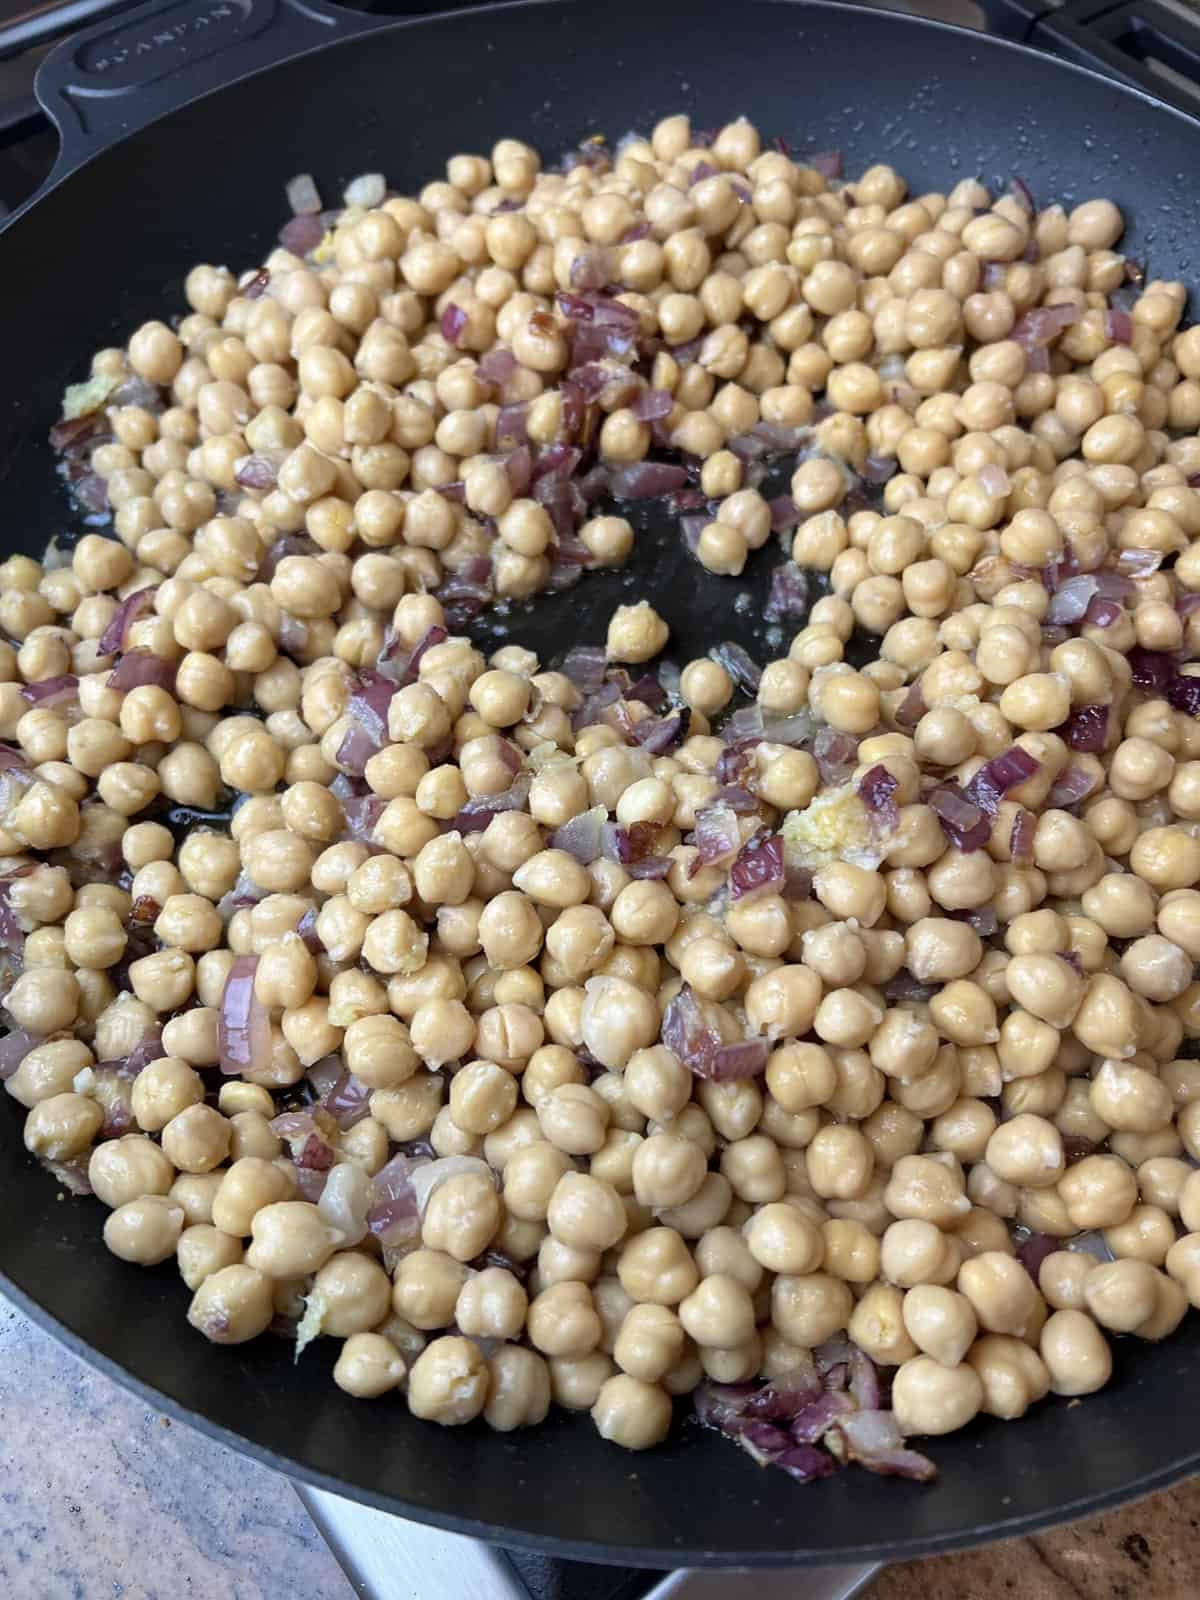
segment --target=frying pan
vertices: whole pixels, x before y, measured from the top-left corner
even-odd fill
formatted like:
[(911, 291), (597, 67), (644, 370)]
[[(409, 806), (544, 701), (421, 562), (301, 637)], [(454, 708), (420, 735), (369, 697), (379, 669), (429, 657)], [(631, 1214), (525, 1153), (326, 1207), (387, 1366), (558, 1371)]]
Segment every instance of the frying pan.
[[(841, 147), (849, 171), (890, 160), (921, 188), (945, 189), (969, 174), (1003, 184), (1018, 171), (1041, 202), (1111, 195), (1133, 221), (1126, 247), (1157, 276), (1193, 280), (1200, 258), (1193, 178), (1200, 169), (1200, 124), (1127, 87), (1023, 48), (942, 25), (821, 3), (645, 4), (643, 0), (508, 5), (399, 22), (355, 16), (311, 0), (159, 0), (80, 34), (44, 65), (38, 92), (63, 134), (62, 156), (48, 189), (0, 235), (1, 463), (5, 542), (37, 553), (50, 535), (78, 525), (58, 488), (45, 438), (65, 383), (84, 375), (90, 352), (182, 302), (181, 278), (194, 261), (257, 263), (284, 217), (284, 180), (309, 169), (327, 197), (358, 171), (381, 170), (402, 190), (431, 177), (454, 150), (487, 150), (498, 136), (521, 135), (552, 157), (594, 131), (615, 135), (685, 107), (701, 127), (744, 113), (799, 152)], [(1200, 1363), (1200, 1318), (1158, 1348), (1121, 1344), (1113, 1385), (1081, 1404), (1046, 1402), (1015, 1426), (985, 1419), (930, 1447), (942, 1474), (931, 1488), (877, 1478), (856, 1469), (804, 1488), (682, 1421), (663, 1449), (632, 1457), (599, 1440), (587, 1419), (560, 1416), (528, 1435), (439, 1429), (408, 1417), (401, 1402), (355, 1403), (331, 1384), (332, 1341), (318, 1341), (296, 1367), (282, 1341), (218, 1350), (185, 1326), (186, 1291), (169, 1266), (144, 1272), (103, 1249), (99, 1203), (64, 1199), (21, 1149), (19, 1109), (0, 1095), (0, 1266), (6, 1293), (70, 1347), (154, 1404), (293, 1476), (411, 1518), (564, 1556), (647, 1566), (788, 1564), (900, 1558), (1032, 1530), (1166, 1485), (1200, 1466), (1190, 1388)], [(631, 573), (601, 575), (485, 623), (481, 636), (521, 638), (551, 658), (576, 639), (601, 639), (613, 603), (649, 591), (670, 622), (681, 662), (724, 636), (767, 650), (761, 619), (767, 558), (736, 584), (710, 577), (681, 553), (677, 529), (650, 519)]]

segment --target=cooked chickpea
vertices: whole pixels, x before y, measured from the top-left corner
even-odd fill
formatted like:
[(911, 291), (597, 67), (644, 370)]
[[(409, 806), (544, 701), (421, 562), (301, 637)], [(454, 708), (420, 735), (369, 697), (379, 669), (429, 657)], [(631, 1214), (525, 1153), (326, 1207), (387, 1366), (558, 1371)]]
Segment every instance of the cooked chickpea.
[(244, 1263), (232, 1263), (207, 1275), (194, 1293), (188, 1312), (188, 1322), (214, 1343), (237, 1344), (256, 1337), (267, 1329), (275, 1315), (270, 1278)]
[(1050, 1379), (1049, 1390), (1058, 1395), (1077, 1396), (1094, 1392), (1108, 1383), (1112, 1370), (1111, 1350), (1092, 1318), (1084, 1310), (1064, 1309), (1053, 1312), (1041, 1330), (1039, 1349)]
[(444, 1336), (429, 1342), (409, 1369), (407, 1394), (409, 1409), (415, 1416), (447, 1426), (461, 1425), (472, 1420), (482, 1412), (487, 1402), (491, 1373), (477, 1345), (469, 1339), (458, 1336)]
[(644, 1449), (659, 1443), (666, 1437), (671, 1422), (672, 1412), (670, 1396), (658, 1385), (640, 1380), (626, 1373), (621, 1373), (604, 1381), (590, 1410), (594, 1423), (602, 1437), (627, 1449)]

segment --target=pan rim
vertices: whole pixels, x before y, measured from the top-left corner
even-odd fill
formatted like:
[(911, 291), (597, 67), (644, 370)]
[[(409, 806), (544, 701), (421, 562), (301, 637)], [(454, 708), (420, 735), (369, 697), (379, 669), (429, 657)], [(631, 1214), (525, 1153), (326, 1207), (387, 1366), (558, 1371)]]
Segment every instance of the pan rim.
[(96, 1349), (18, 1285), (0, 1267), (0, 1290), (31, 1320), (77, 1357), (140, 1399), (234, 1451), (248, 1456), (284, 1477), (400, 1518), (497, 1545), (598, 1565), (646, 1567), (664, 1571), (685, 1568), (721, 1569), (850, 1566), (873, 1561), (885, 1563), (965, 1550), (1008, 1537), (1026, 1536), (1143, 1498), (1200, 1472), (1200, 1449), (1118, 1488), (1078, 1497), (1040, 1513), (998, 1517), (965, 1530), (919, 1537), (901, 1546), (872, 1540), (853, 1546), (807, 1546), (801, 1549), (739, 1552), (735, 1561), (724, 1551), (619, 1544), (533, 1533), (469, 1516), (416, 1506), (327, 1474), (250, 1439), (186, 1405)]
[[(1200, 1470), (1200, 1449), (1119, 1486), (1059, 1502), (1046, 1511), (994, 1517), (965, 1530), (920, 1535), (901, 1544), (879, 1542), (786, 1550), (721, 1551), (618, 1544), (527, 1532), (505, 1525), (412, 1504), (322, 1472), (211, 1419), (140, 1377), (116, 1359), (101, 1352), (11, 1278), (0, 1265), (0, 1286), (16, 1306), (74, 1355), (169, 1416), (288, 1477), (391, 1514), (478, 1539), (587, 1562), (673, 1569), (682, 1565), (709, 1568), (762, 1568), (849, 1564), (856, 1561), (902, 1559), (963, 1549), (1002, 1538), (1031, 1533), (1086, 1515), (1097, 1513), (1167, 1487)], [(1058, 59), (1026, 43), (1000, 38), (952, 23), (833, 0), (759, 0), (800, 13), (870, 16), (918, 29), (942, 31), (985, 51), (1003, 46), (1083, 77), (1109, 93), (1122, 92), (1157, 114), (1169, 113), (1193, 133), (1200, 132), (1200, 118), (1162, 101), (1137, 86), (1112, 80), (1094, 69)], [(331, 40), (229, 80), (222, 88), (230, 88), (285, 68), (313, 54), (415, 27), (433, 28), (461, 20), (462, 11), (391, 19), (368, 32)], [(69, 170), (11, 215), (10, 228), (77, 176), (90, 171), (111, 152), (220, 91), (210, 90), (166, 113)], [(486, 16), (531, 10), (564, 12), (572, 0), (496, 0), (476, 9)]]
[[(35, 79), (35, 97), (60, 137), (60, 152), (42, 187), (0, 222), (0, 240), (12, 232), (15, 226), (72, 180), (102, 162), (108, 155), (190, 108), (249, 81), (263, 77), (317, 53), (334, 51), (405, 30), (450, 25), (467, 15), (491, 16), (530, 10), (565, 11), (577, 0), (487, 0), (464, 11), (439, 11), (395, 18), (322, 41), (273, 62), (235, 75), (222, 84), (185, 100), (129, 133), (121, 134), (56, 176), (65, 143), (55, 106), (41, 98), (40, 81)], [(774, 7), (871, 19), (945, 34), (993, 50), (1006, 51), (1050, 65), (1070, 75), (1078, 76), (1110, 92), (1119, 92), (1159, 114), (1170, 116), (1194, 132), (1200, 132), (1200, 107), (1194, 115), (1155, 96), (1139, 86), (1106, 76), (1098, 69), (1062, 59), (1033, 44), (935, 18), (928, 18), (874, 4), (859, 4), (852, 0), (755, 0)], [(695, 5), (683, 6), (682, 0), (667, 0), (656, 9), (664, 14), (679, 8), (694, 18)], [(713, 0), (699, 0), (703, 8)], [(59, 49), (69, 48), (69, 39)], [(344, 8), (351, 17), (359, 15)]]

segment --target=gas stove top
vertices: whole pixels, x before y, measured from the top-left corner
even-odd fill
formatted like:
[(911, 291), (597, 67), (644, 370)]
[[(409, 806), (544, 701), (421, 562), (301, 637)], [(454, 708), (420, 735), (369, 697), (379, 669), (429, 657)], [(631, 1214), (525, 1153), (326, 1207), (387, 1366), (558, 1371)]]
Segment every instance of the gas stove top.
[[(578, 1563), (520, 1550), (505, 1550), (385, 1513), (299, 1483), (295, 1489), (361, 1600), (553, 1600), (751, 1600), (817, 1600), (851, 1600), (869, 1585), (879, 1566), (756, 1570), (752, 1573), (684, 1570), (671, 1573)], [(1136, 85), (1194, 114), (1200, 114), (1200, 27), (1195, 6), (1172, 0), (888, 0), (885, 7), (1037, 44), (1062, 56)], [(35, 192), (51, 169), (58, 147), (57, 135), (33, 96), (33, 75), (45, 54), (78, 26), (133, 8), (131, 0), (0, 0), (0, 220)], [(454, 9), (459, 0), (348, 0), (353, 8), (385, 15), (406, 15)]]

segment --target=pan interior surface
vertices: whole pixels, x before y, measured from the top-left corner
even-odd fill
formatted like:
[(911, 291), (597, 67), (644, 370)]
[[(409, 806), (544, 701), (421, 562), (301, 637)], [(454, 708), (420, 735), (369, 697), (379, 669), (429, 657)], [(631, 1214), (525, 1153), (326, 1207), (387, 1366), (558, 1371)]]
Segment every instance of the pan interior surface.
[[(612, 137), (683, 108), (703, 127), (744, 113), (798, 154), (840, 147), (850, 174), (877, 160), (894, 164), (918, 193), (977, 175), (1001, 185), (1018, 172), (1041, 204), (1107, 195), (1133, 220), (1124, 248), (1148, 263), (1148, 276), (1192, 279), (1200, 230), (1188, 177), (1200, 166), (1200, 125), (1090, 75), (973, 35), (893, 15), (754, 0), (738, 6), (653, 9), (617, 0), (605, 6), (532, 5), (419, 20), (291, 62), (181, 110), (69, 178), (0, 239), (9, 293), (3, 311), (4, 392), (0, 404), (0, 466), (7, 512), (3, 548), (35, 552), (74, 523), (45, 441), (65, 384), (83, 377), (92, 350), (123, 341), (140, 321), (182, 307), (182, 277), (196, 261), (225, 262), (238, 272), (262, 257), (287, 212), (282, 186), (293, 173), (310, 170), (327, 197), (360, 171), (381, 170), (403, 191), (436, 176), (447, 156), (517, 135), (551, 159), (594, 132)], [(1045, 1403), (1015, 1426), (985, 1421), (929, 1447), (942, 1476), (927, 1489), (852, 1471), (804, 1488), (688, 1424), (650, 1455), (627, 1455), (602, 1442), (586, 1420), (559, 1416), (529, 1435), (438, 1429), (410, 1418), (400, 1403), (355, 1404), (331, 1384), (332, 1344), (319, 1340), (296, 1367), (280, 1341), (218, 1350), (185, 1326), (186, 1290), (170, 1268), (140, 1271), (104, 1251), (99, 1202), (66, 1200), (21, 1150), (19, 1108), (0, 1096), (0, 1147), (7, 1201), (0, 1209), (0, 1266), (23, 1304), (56, 1326), (75, 1348), (171, 1410), (296, 1475), (409, 1516), (578, 1558), (665, 1566), (779, 1564), (914, 1555), (1059, 1521), (1165, 1484), (1200, 1465), (1190, 1410), (1179, 1398), (1198, 1368), (1200, 1326), (1194, 1318), (1162, 1347), (1120, 1348), (1113, 1386), (1084, 1404)], [(551, 657), (576, 639), (600, 639), (611, 607), (634, 591), (651, 595), (671, 624), (679, 661), (728, 636), (764, 647), (758, 617), (768, 559), (740, 586), (711, 577), (680, 553), (678, 529), (650, 520), (632, 574), (604, 574), (489, 624)]]

